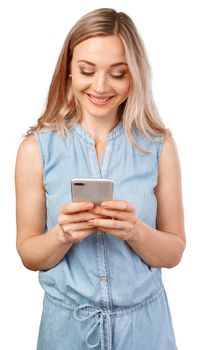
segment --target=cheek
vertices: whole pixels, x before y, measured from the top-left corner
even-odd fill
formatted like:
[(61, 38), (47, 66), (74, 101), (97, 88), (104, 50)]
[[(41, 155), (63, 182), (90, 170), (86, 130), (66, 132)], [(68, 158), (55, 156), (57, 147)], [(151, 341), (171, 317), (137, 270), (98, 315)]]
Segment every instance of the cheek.
[(75, 94), (79, 93), (85, 89), (86, 89), (88, 85), (87, 81), (83, 80), (85, 79), (78, 78), (74, 78), (73, 76), (72, 81), (72, 89)]
[(128, 96), (130, 88), (130, 83), (128, 82), (126, 83), (121, 86), (119, 86), (119, 96), (120, 94), (123, 98)]

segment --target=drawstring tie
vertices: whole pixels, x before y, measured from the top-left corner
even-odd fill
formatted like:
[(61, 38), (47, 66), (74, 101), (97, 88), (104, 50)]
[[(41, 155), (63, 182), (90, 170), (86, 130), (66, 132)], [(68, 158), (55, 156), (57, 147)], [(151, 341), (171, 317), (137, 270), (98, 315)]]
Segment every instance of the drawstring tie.
[[(111, 323), (111, 319), (110, 314), (103, 311), (103, 310), (96, 306), (88, 304), (84, 304), (77, 306), (74, 310), (74, 315), (75, 319), (82, 322), (91, 318), (95, 316), (96, 315), (100, 316), (99, 317), (98, 321), (90, 328), (86, 336), (85, 342), (89, 349), (90, 348), (94, 348), (98, 346), (101, 341), (101, 350), (104, 350), (104, 316), (108, 319), (110, 327), (109, 328), (109, 349), (111, 350), (112, 348), (112, 336)], [(94, 344), (89, 344), (88, 340), (91, 334), (95, 331), (98, 326), (100, 329), (100, 335), (98, 341)], [(83, 316), (81, 317), (80, 318), (78, 313), (83, 309), (88, 308), (88, 306), (96, 310), (92, 312), (87, 316)]]

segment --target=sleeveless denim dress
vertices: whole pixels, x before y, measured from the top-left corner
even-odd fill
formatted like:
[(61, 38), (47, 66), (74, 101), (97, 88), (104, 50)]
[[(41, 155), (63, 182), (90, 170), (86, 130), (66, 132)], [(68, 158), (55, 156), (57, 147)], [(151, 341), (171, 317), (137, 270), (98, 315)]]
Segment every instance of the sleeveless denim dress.
[[(113, 350), (177, 350), (169, 307), (161, 275), (161, 269), (149, 266), (139, 257), (125, 241), (118, 240), (109, 232), (97, 230), (79, 243), (74, 244), (60, 262), (53, 268), (39, 272), (39, 281), (45, 292), (37, 345), (37, 350), (86, 350), (90, 349)], [(107, 135), (105, 151), (100, 162), (97, 157), (94, 138), (78, 123), (69, 130), (69, 134), (63, 138), (55, 131), (40, 131), (35, 134), (41, 158), (43, 170), (43, 178), (46, 194), (47, 217), (46, 222), (46, 234), (57, 222), (59, 208), (63, 205), (71, 202), (71, 180), (76, 177), (95, 178), (111, 178), (114, 182), (114, 199), (130, 201), (136, 208), (139, 219), (155, 228), (156, 222), (157, 203), (153, 188), (157, 185), (158, 167), (163, 141), (163, 136), (154, 137), (156, 143), (146, 139), (136, 131), (132, 131), (138, 144), (151, 153), (147, 156), (141, 153), (129, 143), (123, 127), (124, 122), (120, 121)]]

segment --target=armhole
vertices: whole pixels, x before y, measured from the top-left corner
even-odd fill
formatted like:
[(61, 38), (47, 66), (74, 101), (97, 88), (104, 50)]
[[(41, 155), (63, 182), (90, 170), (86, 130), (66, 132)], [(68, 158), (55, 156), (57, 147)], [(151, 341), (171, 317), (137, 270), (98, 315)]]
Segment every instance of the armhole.
[(38, 133), (34, 132), (35, 138), (37, 143), (38, 149), (40, 156), (41, 162), (43, 173), (44, 175), (45, 167), (45, 161), (44, 154), (41, 141), (40, 140)]
[(159, 140), (157, 148), (157, 167), (158, 167), (162, 152), (164, 143), (164, 135), (161, 135), (159, 138)]
[(45, 190), (45, 194), (47, 192), (46, 188), (45, 177), (45, 165), (46, 163), (43, 149), (41, 141), (38, 133), (36, 132), (34, 132), (35, 137), (38, 149), (39, 154), (40, 156), (42, 171), (42, 176), (43, 186)]
[(157, 152), (157, 165), (158, 167), (159, 163), (162, 153), (164, 146), (165, 139), (168, 137), (172, 137), (172, 133), (170, 129), (166, 129), (166, 130), (165, 134), (164, 134), (160, 136), (159, 137)]

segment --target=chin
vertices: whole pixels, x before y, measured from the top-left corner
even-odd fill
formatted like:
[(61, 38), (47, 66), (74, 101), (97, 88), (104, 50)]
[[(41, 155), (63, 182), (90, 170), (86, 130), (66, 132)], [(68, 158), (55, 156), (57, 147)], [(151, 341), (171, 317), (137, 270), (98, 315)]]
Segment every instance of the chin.
[(91, 108), (86, 106), (85, 108), (85, 105), (83, 109), (90, 115), (97, 117), (108, 117), (112, 114), (116, 114), (118, 109), (118, 107), (114, 108), (107, 108), (107, 106), (91, 106)]
[(102, 111), (90, 110), (86, 110), (88, 114), (94, 117), (103, 118), (109, 118), (110, 115), (115, 113), (112, 112), (114, 111)]

